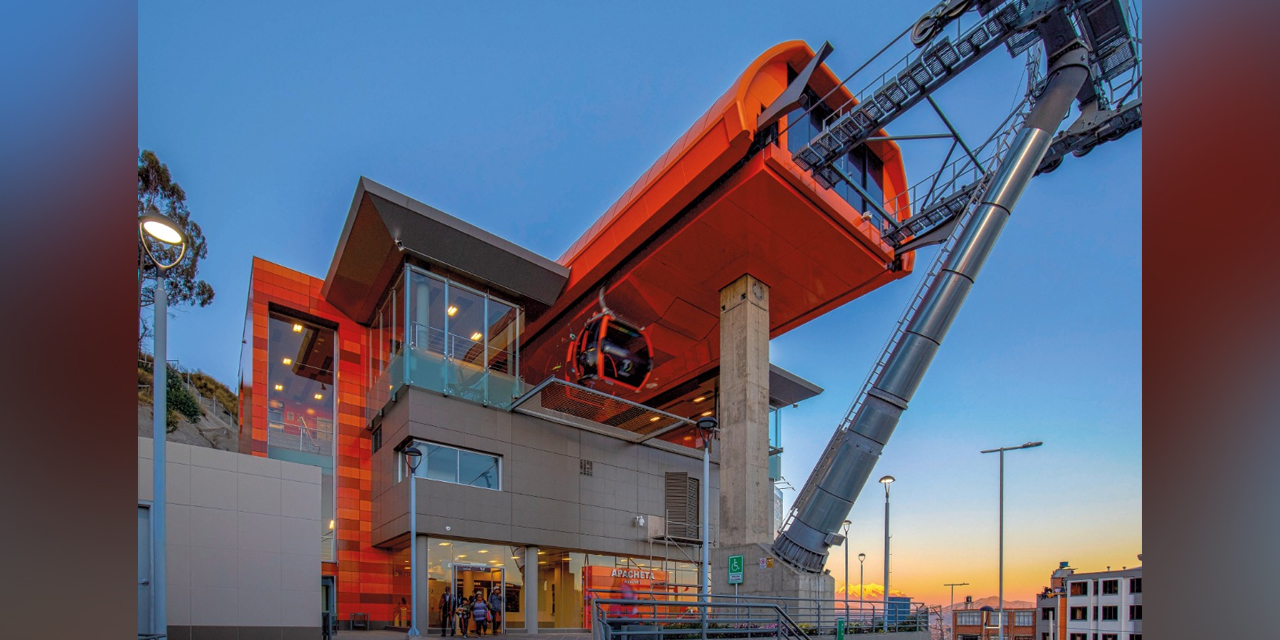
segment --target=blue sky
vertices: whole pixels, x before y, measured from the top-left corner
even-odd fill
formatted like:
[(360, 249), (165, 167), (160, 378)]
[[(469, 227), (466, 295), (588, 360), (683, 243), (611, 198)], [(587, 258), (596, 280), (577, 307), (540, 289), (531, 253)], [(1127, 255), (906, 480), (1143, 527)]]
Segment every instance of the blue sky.
[[(776, 3), (650, 3), (634, 7), (569, 2), (510, 4), (387, 2), (369, 6), (322, 3), (143, 3), (139, 13), (139, 147), (155, 150), (179, 180), (210, 244), (202, 274), (218, 291), (212, 307), (177, 312), (170, 324), (170, 356), (232, 384), (236, 375), (252, 255), (322, 277), (328, 268), (359, 175), (366, 176), (554, 259), (685, 131), (763, 50), (783, 40), (831, 41), (836, 50), (826, 63), (839, 75), (846, 75), (934, 4), (915, 1), (791, 6), (779, 13)], [(975, 598), (996, 593), (996, 460), (979, 449), (1043, 439), (1040, 449), (1009, 454), (1006, 469), (1006, 593), (1027, 600), (1061, 559), (1085, 570), (1136, 564), (1141, 548), (1141, 138), (1140, 131), (1032, 182), (876, 470), (899, 478), (893, 489), (893, 587), (938, 603), (944, 582), (971, 582)], [(854, 395), (918, 282), (918, 275), (876, 291), (773, 341), (772, 361), (825, 387), (826, 393), (785, 414), (784, 476), (799, 487)], [(1021, 63), (997, 51), (935, 95), (963, 135), (981, 139), (1021, 94)], [(882, 491), (870, 485), (852, 512), (851, 555), (867, 552), (867, 583), (882, 581)], [(903, 142), (910, 182), (928, 176), (946, 151), (944, 142)], [(933, 113), (919, 107), (892, 128), (893, 132), (942, 132)], [(839, 577), (843, 556), (836, 550), (831, 567)], [(933, 250), (921, 250), (919, 275)]]

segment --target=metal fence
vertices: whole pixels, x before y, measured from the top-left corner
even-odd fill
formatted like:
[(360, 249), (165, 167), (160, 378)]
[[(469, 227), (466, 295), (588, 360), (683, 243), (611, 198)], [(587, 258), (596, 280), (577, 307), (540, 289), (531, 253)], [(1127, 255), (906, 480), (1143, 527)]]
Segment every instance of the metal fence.
[(745, 637), (807, 638), (818, 636), (835, 636), (842, 626), (845, 634), (927, 632), (930, 628), (930, 609), (922, 603), (889, 601), (887, 614), (884, 601), (877, 601), (712, 594), (704, 602), (700, 596), (662, 591), (630, 592), (625, 599), (619, 591), (593, 590), (597, 597), (592, 601), (593, 631), (599, 640), (617, 637), (627, 640), (666, 640), (662, 636), (678, 638)]

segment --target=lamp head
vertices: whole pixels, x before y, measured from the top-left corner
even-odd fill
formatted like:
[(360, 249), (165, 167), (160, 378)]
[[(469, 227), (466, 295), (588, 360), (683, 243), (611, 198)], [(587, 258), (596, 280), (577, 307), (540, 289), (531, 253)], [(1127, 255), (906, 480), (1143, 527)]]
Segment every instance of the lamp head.
[(408, 445), (403, 451), (406, 461), (410, 468), (411, 472), (415, 472), (421, 461), (422, 452), (418, 449), (416, 445)]
[(889, 475), (885, 475), (878, 481), (881, 483), (887, 485), (895, 481), (896, 480), (893, 476)]
[[(179, 226), (171, 219), (161, 214), (152, 206), (148, 212), (138, 217), (139, 235), (148, 256), (161, 272), (173, 267), (181, 261), (185, 254), (187, 239)], [(159, 245), (165, 249), (177, 249), (179, 256), (166, 264), (153, 250), (153, 243)]]
[(1042, 446), (1043, 442), (1039, 441), (1034, 442), (1028, 442), (1024, 444), (1021, 448), (1030, 448)]
[(859, 561), (862, 562), (864, 561), (866, 557), (866, 553), (859, 553), (858, 556)]
[(705, 431), (714, 431), (718, 429), (718, 420), (713, 416), (706, 416), (698, 419), (695, 424), (698, 429)]

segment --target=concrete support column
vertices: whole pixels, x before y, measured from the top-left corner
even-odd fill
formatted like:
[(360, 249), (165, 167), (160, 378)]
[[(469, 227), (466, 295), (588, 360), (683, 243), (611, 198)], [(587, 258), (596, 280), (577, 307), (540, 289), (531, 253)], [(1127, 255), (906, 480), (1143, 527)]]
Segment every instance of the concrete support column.
[(526, 546), (524, 551), (523, 600), (523, 607), (527, 634), (536, 634), (538, 630), (538, 592), (540, 587), (538, 575), (538, 546)]
[(419, 565), (416, 572), (417, 591), (416, 592), (417, 628), (423, 636), (427, 635), (427, 630), (433, 603), (430, 602), (429, 589), (429, 574), (428, 569), (430, 565), (428, 557), (429, 551), (428, 536), (419, 532), (416, 540), (417, 554)]
[(772, 487), (768, 475), (769, 286), (747, 274), (720, 291), (720, 394), (718, 405), (721, 433), (719, 546), (772, 543)]

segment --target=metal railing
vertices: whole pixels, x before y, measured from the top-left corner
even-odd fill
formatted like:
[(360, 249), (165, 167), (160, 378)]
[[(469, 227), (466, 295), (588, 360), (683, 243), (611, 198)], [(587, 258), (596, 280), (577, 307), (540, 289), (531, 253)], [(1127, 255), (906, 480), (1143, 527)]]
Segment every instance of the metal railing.
[(775, 638), (806, 639), (817, 636), (835, 636), (842, 625), (846, 634), (929, 632), (931, 611), (926, 604), (913, 602), (890, 602), (887, 612), (882, 601), (826, 600), (783, 597), (713, 594), (705, 599), (695, 594), (677, 594), (665, 591), (627, 592), (625, 596), (617, 590), (593, 590), (592, 610), (593, 634), (597, 640), (646, 640), (728, 638)]
[(333, 429), (325, 429), (308, 427), (303, 424), (296, 424), (271, 421), (267, 432), (267, 446), (277, 447), (327, 456), (333, 453)]
[(774, 638), (778, 640), (806, 640), (810, 637), (786, 614), (782, 607), (772, 603), (749, 603), (727, 604), (715, 601), (661, 599), (638, 594), (636, 598), (596, 598), (592, 603), (592, 629), (595, 640), (675, 640), (697, 638)]

